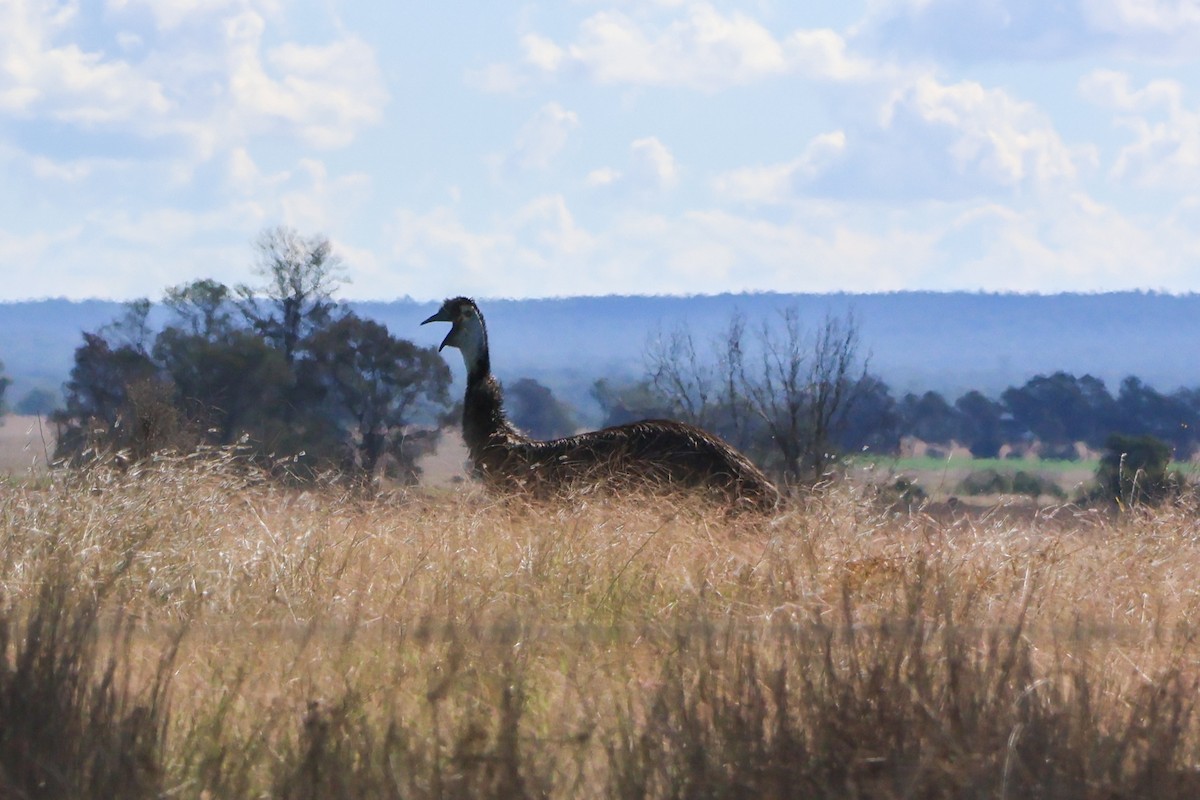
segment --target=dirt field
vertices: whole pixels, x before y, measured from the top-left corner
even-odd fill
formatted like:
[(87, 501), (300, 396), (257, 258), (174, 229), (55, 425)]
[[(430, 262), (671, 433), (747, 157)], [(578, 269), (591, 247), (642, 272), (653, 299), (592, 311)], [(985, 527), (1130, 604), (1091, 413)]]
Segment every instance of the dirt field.
[(0, 475), (21, 474), (31, 469), (40, 471), (45, 469), (50, 455), (54, 449), (54, 440), (52, 426), (36, 417), (6, 414), (0, 418)]
[[(44, 471), (55, 446), (53, 427), (36, 416), (5, 414), (0, 420), (0, 476), (20, 475), (30, 470)], [(421, 465), (424, 471), (424, 483), (431, 486), (448, 486), (460, 482), (467, 474), (464, 465), (467, 459), (467, 451), (456, 431), (446, 431), (437, 452), (421, 460)]]

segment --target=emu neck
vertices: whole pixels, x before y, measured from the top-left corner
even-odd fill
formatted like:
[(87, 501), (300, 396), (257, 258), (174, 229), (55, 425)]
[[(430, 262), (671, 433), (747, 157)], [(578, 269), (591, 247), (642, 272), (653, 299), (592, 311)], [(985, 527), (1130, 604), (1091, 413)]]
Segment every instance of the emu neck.
[(519, 437), (516, 431), (506, 419), (503, 408), (503, 397), (500, 385), (491, 373), (486, 338), (482, 338), (481, 346), (471, 351), (464, 349), (463, 353), (467, 371), (467, 383), (464, 401), (462, 422), (463, 438), (473, 459), (478, 464), (484, 452), (488, 448)]
[(468, 393), (472, 385), (484, 382), (491, 377), (490, 364), (490, 359), (485, 341), (481, 350), (473, 353), (465, 349), (462, 352), (467, 374)]
[(477, 316), (462, 323), (462, 327), (455, 332), (452, 344), (461, 351), (468, 377), (468, 384), (486, 379), (490, 372), (490, 360), (486, 328), (481, 316)]

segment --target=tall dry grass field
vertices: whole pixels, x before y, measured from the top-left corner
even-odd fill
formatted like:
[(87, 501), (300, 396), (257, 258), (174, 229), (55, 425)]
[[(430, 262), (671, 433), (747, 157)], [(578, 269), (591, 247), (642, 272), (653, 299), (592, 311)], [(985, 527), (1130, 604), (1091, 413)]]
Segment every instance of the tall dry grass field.
[(269, 485), (228, 461), (167, 459), (131, 472), (95, 471), (0, 488), (0, 537), (4, 622), (0, 634), (0, 797), (581, 797), (1200, 797), (1200, 720), (1197, 716), (1200, 527), (1194, 507), (1115, 517), (1065, 508), (1038, 514), (997, 512), (955, 520), (890, 512), (847, 487), (835, 487), (768, 518), (727, 515), (692, 500), (576, 495), (533, 507), (466, 488), (365, 498), (332, 486), (304, 491)]

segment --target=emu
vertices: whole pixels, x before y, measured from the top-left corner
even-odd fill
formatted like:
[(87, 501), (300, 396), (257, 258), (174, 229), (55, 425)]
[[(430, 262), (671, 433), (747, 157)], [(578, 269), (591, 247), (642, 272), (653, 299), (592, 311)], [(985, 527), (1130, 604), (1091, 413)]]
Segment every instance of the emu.
[(762, 510), (774, 508), (781, 498), (777, 489), (755, 465), (723, 440), (692, 425), (661, 419), (645, 420), (552, 440), (534, 440), (520, 432), (504, 415), (502, 388), (491, 372), (486, 323), (476, 303), (467, 296), (445, 300), (440, 310), (421, 323), (448, 322), (453, 326), (438, 348), (457, 347), (463, 356), (467, 377), (461, 431), (476, 473), (489, 485), (512, 491), (548, 492), (571, 486), (612, 482), (655, 489), (684, 487), (702, 489), (732, 504), (734, 508), (744, 507)]

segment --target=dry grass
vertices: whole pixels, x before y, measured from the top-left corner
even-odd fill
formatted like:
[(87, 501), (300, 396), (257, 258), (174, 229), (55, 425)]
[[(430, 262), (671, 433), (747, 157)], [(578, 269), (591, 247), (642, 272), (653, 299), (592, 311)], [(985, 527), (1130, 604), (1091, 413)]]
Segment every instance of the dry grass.
[[(136, 473), (95, 471), (0, 489), (0, 581), (6, 606), (0, 696), (0, 796), (130, 797), (846, 797), (1192, 797), (1200, 790), (1200, 722), (1195, 715), (1200, 569), (1200, 514), (1186, 506), (1118, 518), (1076, 510), (996, 512), (958, 519), (895, 515), (839, 486), (770, 518), (726, 515), (690, 501), (579, 496), (538, 506), (501, 502), (468, 486), (367, 499), (332, 486), (306, 491), (273, 487), (227, 461), (165, 459)], [(60, 728), (44, 730), (45, 707), (53, 707)]]

